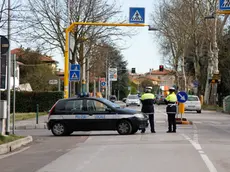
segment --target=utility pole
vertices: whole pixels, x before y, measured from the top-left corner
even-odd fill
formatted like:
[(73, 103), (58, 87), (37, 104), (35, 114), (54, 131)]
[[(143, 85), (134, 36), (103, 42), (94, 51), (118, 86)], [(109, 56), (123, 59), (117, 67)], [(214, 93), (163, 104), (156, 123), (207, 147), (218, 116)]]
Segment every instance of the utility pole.
[(16, 95), (15, 83), (16, 71), (16, 54), (14, 54), (13, 57), (13, 123), (12, 130), (12, 134), (15, 134), (15, 109)]
[(85, 92), (86, 78), (86, 58), (84, 56), (84, 45), (83, 40), (80, 44), (80, 58), (83, 59), (82, 75), (82, 92), (84, 93)]
[(100, 77), (98, 77), (98, 92), (101, 92), (101, 88)]
[(88, 56), (86, 57), (87, 65), (86, 64), (87, 68), (86, 70), (88, 71), (86, 71), (87, 75), (86, 86), (86, 92), (89, 93), (89, 68), (90, 70), (89, 65), (89, 57)]
[(11, 20), (11, 15), (10, 17), (11, 13), (10, 14), (11, 6), (11, 2), (12, 1), (8, 0), (8, 32), (9, 48), (8, 54), (7, 67), (7, 114), (6, 131), (6, 135), (9, 135), (10, 133), (10, 99), (11, 93), (10, 95), (11, 91), (10, 93), (11, 85), (11, 80), (10, 82), (11, 76), (11, 50), (10, 46), (11, 47), (10, 43), (11, 41), (11, 35), (10, 37), (11, 28), (10, 24)]
[[(109, 82), (108, 77), (108, 60), (106, 56), (106, 85), (105, 98), (108, 99), (108, 80)], [(100, 85), (100, 80), (99, 83)]]

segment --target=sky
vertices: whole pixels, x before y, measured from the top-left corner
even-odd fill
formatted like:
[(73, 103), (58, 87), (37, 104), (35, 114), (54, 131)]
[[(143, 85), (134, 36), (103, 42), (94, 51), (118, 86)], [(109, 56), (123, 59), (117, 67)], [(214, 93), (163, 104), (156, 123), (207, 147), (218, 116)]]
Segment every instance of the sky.
[[(160, 49), (158, 44), (156, 40), (155, 34), (149, 31), (148, 32), (148, 27), (143, 27), (139, 28), (134, 29), (138, 31), (137, 35), (131, 38), (125, 38), (124, 43), (125, 41), (125, 47), (129, 47), (129, 48), (122, 50), (122, 53), (127, 61), (128, 61), (128, 69), (135, 68), (137, 73), (142, 73), (149, 72), (149, 68), (158, 69), (161, 62), (162, 56), (159, 51)], [(127, 20), (127, 24), (129, 21), (129, 8), (132, 7), (144, 7), (145, 9), (145, 24), (151, 24), (150, 16), (151, 14), (154, 10), (154, 1), (156, 2), (156, 0), (121, 0), (117, 0), (118, 4), (122, 5), (121, 11), (122, 9), (123, 13), (123, 14)], [(123, 41), (121, 44), (124, 45)], [(114, 0), (109, 0), (112, 1)]]
[[(162, 56), (159, 52), (159, 46), (157, 42), (156, 44), (156, 37), (154, 37), (154, 33), (149, 31), (148, 32), (148, 27), (139, 27), (137, 28), (132, 28), (137, 31), (137, 35), (130, 38), (126, 37), (121, 41), (116, 41), (117, 46), (126, 47), (122, 49), (121, 50), (121, 51), (125, 59), (128, 63), (128, 69), (135, 68), (137, 73), (142, 73), (149, 72), (149, 69), (158, 69), (158, 68), (161, 63)], [(154, 1), (156, 2), (156, 0), (120, 0), (116, 0), (118, 6), (121, 6), (122, 15), (124, 19), (128, 22), (129, 22), (129, 8), (132, 7), (144, 7), (145, 9), (145, 24), (151, 24), (150, 15), (154, 10)], [(64, 59), (62, 55), (61, 56), (59, 52), (55, 53), (50, 54), (54, 57), (53, 58), (59, 62), (58, 67), (62, 69), (64, 69)], [(16, 48), (20, 46), (21, 45), (13, 43), (10, 45), (12, 45), (11, 49)], [(110, 3), (114, 2), (114, 0), (108, 0), (109, 4)], [(128, 28), (122, 27), (122, 29), (126, 29)]]

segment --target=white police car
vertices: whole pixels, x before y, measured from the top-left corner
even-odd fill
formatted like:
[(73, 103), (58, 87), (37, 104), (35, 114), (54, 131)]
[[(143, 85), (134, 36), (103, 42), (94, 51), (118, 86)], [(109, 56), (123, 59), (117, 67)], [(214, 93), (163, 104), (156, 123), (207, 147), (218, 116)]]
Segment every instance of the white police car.
[(148, 127), (148, 117), (145, 115), (134, 110), (123, 108), (116, 104), (104, 98), (84, 97), (74, 98), (62, 99), (58, 100), (50, 110), (47, 125), (48, 129), (52, 131), (53, 135), (58, 136), (69, 135), (76, 131), (87, 131), (98, 130), (96, 131), (105, 130), (117, 130), (118, 133), (122, 135), (133, 134), (142, 129)]

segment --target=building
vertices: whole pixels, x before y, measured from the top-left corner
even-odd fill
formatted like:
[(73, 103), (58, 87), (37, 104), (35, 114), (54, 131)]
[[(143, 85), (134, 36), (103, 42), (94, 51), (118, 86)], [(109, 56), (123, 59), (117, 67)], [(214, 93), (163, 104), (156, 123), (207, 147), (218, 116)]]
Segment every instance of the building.
[[(41, 62), (46, 64), (52, 68), (55, 73), (57, 69), (57, 67), (58, 61), (53, 60), (51, 56), (49, 56), (41, 55), (39, 58), (39, 59)], [(23, 59), (23, 50), (21, 48), (18, 48), (11, 50), (11, 54), (13, 55), (17, 55), (16, 56), (17, 61), (20, 55)]]
[(159, 86), (160, 84), (160, 86), (164, 86), (173, 87), (171, 86), (175, 85), (175, 79), (174, 72), (171, 70), (164, 69), (163, 71), (156, 70), (152, 70), (149, 72), (145, 73), (145, 76), (150, 77), (156, 78), (156, 79), (160, 80)]
[(152, 76), (150, 76), (142, 74), (134, 74), (130, 73), (129, 76), (130, 81), (131, 81), (136, 84), (139, 85), (142, 81), (147, 80), (148, 80), (152, 81), (153, 85), (159, 85), (161, 81), (160, 79), (155, 78)]
[[(16, 55), (16, 59), (17, 63), (16, 66), (15, 83), (15, 87), (18, 88), (19, 88), (20, 82), (20, 66), (26, 65), (18, 61), (19, 55), (21, 55), (22, 52), (20, 48), (17, 48), (12, 50), (11, 51), (12, 58), (15, 54)], [(58, 62), (52, 59), (52, 57), (48, 56), (41, 56), (40, 58), (41, 62), (45, 63), (50, 66), (53, 70), (55, 73), (56, 71), (56, 70)], [(13, 86), (13, 62), (11, 65), (11, 85), (10, 87), (12, 90)]]

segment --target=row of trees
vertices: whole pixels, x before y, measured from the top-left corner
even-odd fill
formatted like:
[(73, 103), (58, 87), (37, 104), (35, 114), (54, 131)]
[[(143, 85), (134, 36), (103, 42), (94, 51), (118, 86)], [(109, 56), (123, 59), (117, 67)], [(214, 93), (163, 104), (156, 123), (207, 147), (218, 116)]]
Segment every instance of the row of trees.
[[(36, 60), (37, 54), (45, 54), (55, 52), (57, 51), (64, 56), (65, 50), (65, 34), (64, 30), (73, 22), (110, 22), (123, 23), (120, 8), (115, 1), (112, 3), (105, 0), (67, 0), (63, 1), (53, 0), (38, 0), (16, 1), (11, 5), (11, 9), (8, 9), (8, 3), (4, 0), (0, 4), (1, 8), (0, 15), (0, 20), (1, 32), (6, 33), (7, 23), (7, 10), (10, 10), (12, 30), (11, 35), (12, 40), (15, 41), (25, 47), (37, 48), (42, 52), (31, 52)], [(87, 58), (90, 62), (89, 71), (96, 76), (105, 76), (105, 71), (103, 65), (106, 60), (111, 67), (118, 67), (119, 82), (113, 83), (113, 89), (123, 88), (124, 89), (123, 94), (126, 92), (124, 88), (127, 88), (127, 73), (126, 69), (127, 63), (123, 58), (119, 50), (121, 48), (116, 46), (115, 41), (127, 36), (132, 36), (135, 32), (128, 30), (125, 31), (118, 27), (108, 27), (94, 26), (80, 25), (75, 27), (73, 32), (71, 34), (71, 47), (70, 51), (71, 55), (70, 63), (79, 63), (82, 67)], [(36, 70), (46, 71), (35, 66), (30, 68), (23, 67), (22, 71), (22, 75), (25, 75), (25, 81), (34, 79), (34, 77), (29, 75)], [(25, 60), (21, 59), (23, 63), (29, 65)], [(31, 60), (30, 62), (37, 64), (38, 62)], [(36, 84), (32, 84), (32, 87), (36, 88)], [(37, 71), (42, 77), (43, 74)]]
[[(228, 15), (220, 16), (216, 13), (218, 6), (218, 1), (214, 0), (163, 0), (157, 5), (159, 5), (152, 15), (153, 24), (157, 27), (158, 31), (156, 34), (159, 35), (158, 39), (164, 54), (164, 60), (167, 66), (176, 71), (176, 83), (179, 87), (180, 90), (188, 90), (191, 81), (198, 81), (198, 95), (205, 95), (205, 103), (216, 103), (216, 93), (217, 89), (211, 89), (211, 85), (209, 83), (209, 79), (211, 79), (214, 74), (221, 74), (222, 78), (222, 86), (224, 87), (228, 94), (230, 93), (226, 86), (230, 83), (225, 78), (227, 73), (226, 69), (223, 65), (223, 60), (225, 65), (229, 65), (228, 61), (229, 49), (226, 45), (226, 37), (229, 33), (229, 29), (224, 29), (228, 19)], [(191, 76), (193, 80), (188, 80)], [(182, 80), (182, 83), (178, 82)]]

